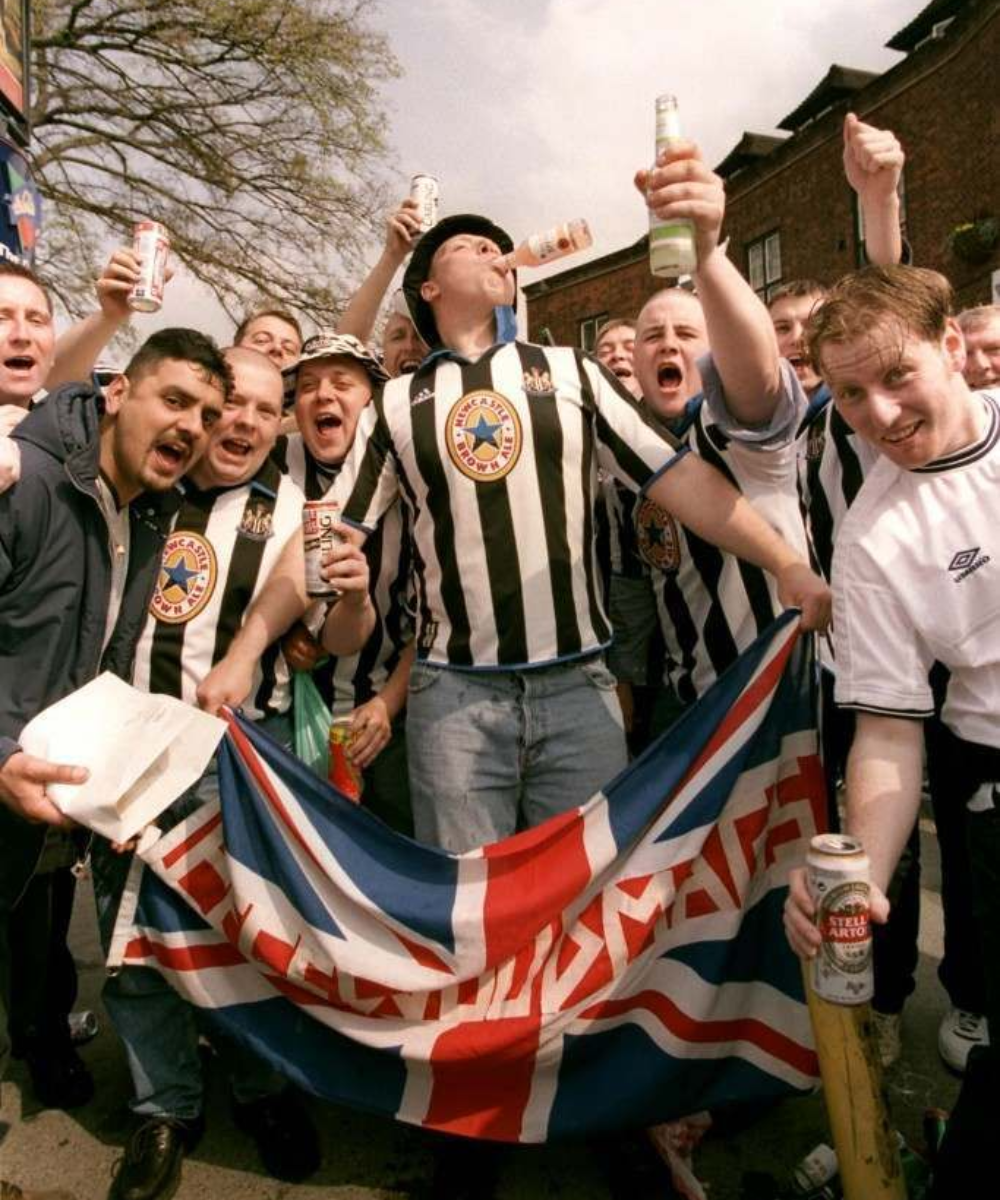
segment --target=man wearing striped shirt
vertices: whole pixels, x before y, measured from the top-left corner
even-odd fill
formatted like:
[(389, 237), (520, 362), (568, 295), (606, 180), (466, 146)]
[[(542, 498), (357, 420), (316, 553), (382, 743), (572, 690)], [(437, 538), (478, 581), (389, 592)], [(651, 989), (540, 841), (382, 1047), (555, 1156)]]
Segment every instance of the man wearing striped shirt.
[[(514, 279), (502, 256), (513, 248), (509, 236), (482, 216), (450, 216), (423, 237), (403, 280), (414, 322), (433, 352), (414, 375), (390, 383), (362, 417), (354, 447), (331, 494), (344, 501), (344, 519), (366, 536), (400, 495), (412, 516), (417, 598), (417, 662), (410, 677), (407, 731), (416, 836), (457, 852), (498, 839), (584, 801), (626, 763), (621, 711), (602, 653), (610, 638), (593, 544), (598, 465), (655, 501), (707, 537), (776, 573), (785, 602), (802, 604), (811, 624), (825, 620), (826, 591), (796, 554), (718, 474), (654, 427), (641, 407), (599, 364), (576, 350), (497, 341), (501, 311), (513, 300)], [(707, 281), (731, 269), (717, 249), (722, 189), (689, 146), (663, 161), (644, 182), (657, 215), (694, 217), (697, 225), (702, 274)]]
[[(408, 605), (411, 569), (408, 524), (403, 506), (397, 503), (384, 515), (375, 534), (365, 542), (364, 552), (368, 561), (375, 626), (364, 646), (357, 652), (330, 656), (317, 665), (321, 650), (313, 635), (322, 621), (322, 606), (313, 606), (305, 622), (295, 626), (282, 643), (292, 667), (309, 671), (333, 716), (351, 719), (352, 740), (349, 746), (352, 762), (366, 774), (362, 803), (397, 831), (412, 834), (402, 713), (412, 653), (413, 627)], [(298, 364), (284, 370), (285, 382), (294, 389), (294, 409), (299, 432), (288, 437), (281, 462), (309, 500), (322, 499), (333, 484), (352, 443), (359, 416), (387, 375), (357, 337), (323, 332), (307, 341)]]
[[(136, 651), (134, 684), (143, 689), (195, 702), (196, 685), (226, 650), (287, 541), (301, 529), (302, 493), (269, 459), (280, 425), (283, 389), (280, 373), (267, 357), (255, 350), (233, 348), (225, 352), (234, 384), (202, 459), (186, 479), (184, 499), (166, 543), (148, 617)], [(173, 1193), (184, 1151), (196, 1142), (202, 1127), (202, 1086), (197, 1029), (191, 1008), (156, 971), (129, 967), (108, 980), (103, 999), (126, 1047), (136, 1092), (132, 1105), (138, 1121), (111, 1191), (112, 1200), (153, 1200)], [(277, 1178), (304, 1179), (319, 1166), (319, 1148), (309, 1119), (281, 1077), (248, 1054), (218, 1043), (228, 1059), (236, 1122), (253, 1136), (267, 1170)], [(289, 672), (276, 644), (259, 661), (244, 712), (285, 745), (291, 741)], [(94, 879), (103, 936), (109, 940), (130, 860), (99, 838), (94, 848)], [(171, 825), (217, 794), (216, 774), (212, 768), (158, 823)], [(367, 570), (360, 552), (350, 547), (337, 570), (345, 573), (338, 584), (346, 592), (367, 593)]]

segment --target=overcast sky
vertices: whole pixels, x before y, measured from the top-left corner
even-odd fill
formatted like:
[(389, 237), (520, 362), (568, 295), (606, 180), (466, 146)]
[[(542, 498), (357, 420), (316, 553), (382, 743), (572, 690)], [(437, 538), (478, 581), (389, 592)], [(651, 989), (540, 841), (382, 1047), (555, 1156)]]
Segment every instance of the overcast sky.
[[(654, 97), (665, 90), (678, 95), (684, 131), (698, 142), (714, 167), (746, 131), (771, 132), (820, 80), (832, 63), (881, 72), (901, 58), (883, 44), (925, 6), (926, 0), (582, 0), (383, 0), (372, 8), (372, 24), (386, 31), (404, 73), (383, 94), (400, 198), (412, 174), (426, 171), (441, 181), (441, 212), (483, 211), (509, 230), (515, 240), (574, 216), (586, 216), (596, 237), (593, 249), (573, 262), (610, 252), (635, 240), (646, 228), (643, 205), (631, 186), (632, 174), (652, 158)], [(230, 321), (190, 285), (173, 285), (173, 297), (156, 317), (141, 319), (143, 330), (200, 317), (204, 329), (226, 342), (232, 333)]]

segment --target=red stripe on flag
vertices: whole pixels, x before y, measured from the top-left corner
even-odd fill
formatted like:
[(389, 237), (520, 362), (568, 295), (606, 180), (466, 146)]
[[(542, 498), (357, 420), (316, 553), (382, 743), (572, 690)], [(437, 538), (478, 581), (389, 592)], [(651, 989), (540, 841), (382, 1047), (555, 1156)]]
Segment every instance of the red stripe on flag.
[(207, 914), (227, 896), (231, 887), (208, 860), (202, 860), (183, 876), (177, 880), (177, 887), (186, 894), (202, 914)]
[(767, 795), (769, 802), (776, 798), (779, 805), (784, 806), (803, 801), (809, 801), (816, 832), (826, 831), (828, 819), (827, 794), (826, 780), (821, 761), (818, 755), (812, 754), (797, 758), (798, 772), (779, 780), (777, 784), (767, 789)]
[(741, 906), (741, 896), (732, 875), (719, 826), (715, 824), (703, 844), (702, 855), (704, 861), (722, 883), (737, 909)]
[(170, 869), (185, 855), (213, 832), (221, 823), (222, 819), (221, 812), (217, 812), (186, 839), (165, 855), (162, 861), (165, 868)]
[(755, 845), (766, 827), (770, 809), (766, 805), (754, 811), (736, 819), (734, 826), (743, 854), (745, 863), (749, 873), (753, 874), (756, 868), (757, 856)]
[(684, 899), (685, 907), (685, 918), (692, 919), (719, 912), (719, 905), (706, 889), (698, 889), (688, 894)]
[[(483, 915), (487, 967), (496, 967), (516, 954), (519, 948), (536, 937), (550, 921), (560, 917), (567, 906), (591, 880), (591, 870), (584, 842), (584, 821), (578, 809), (551, 818), (541, 825), (484, 848), (482, 853), (487, 865), (487, 879)], [(525, 896), (532, 897), (530, 909), (526, 911)]]
[(753, 682), (741, 694), (675, 790), (679, 792), (692, 777), (696, 775), (710, 758), (714, 755), (732, 738), (736, 731), (770, 695), (778, 684), (799, 634), (799, 625), (795, 623), (784, 645), (774, 658)]
[(232, 716), (228, 718), (229, 732), (254, 780), (293, 838), (312, 862), (322, 870), (321, 864), (294, 822), (291, 816), (278, 796), (268, 775), (252, 746)]
[(447, 1132), (514, 1143), (519, 1139), (524, 1113), (530, 1098), (541, 1024), (540, 1016), (520, 1018), (467, 1022), (442, 1034), (435, 1042), (431, 1053), (432, 1091), (423, 1125)]
[(301, 939), (297, 939), (294, 944), (263, 930), (259, 930), (255, 937), (252, 949), (253, 958), (265, 964), (283, 975), (287, 975), (290, 964), (298, 948)]
[(617, 888), (634, 899), (639, 899), (645, 891), (653, 877), (652, 873), (621, 880), (616, 885)]
[(756, 1046), (773, 1058), (785, 1063), (806, 1076), (818, 1077), (818, 1062), (815, 1052), (759, 1020), (747, 1017), (730, 1020), (699, 1021), (683, 1011), (664, 994), (646, 990), (626, 999), (611, 1000), (595, 1005), (580, 1014), (580, 1019), (600, 1020), (613, 1018), (641, 1009), (653, 1014), (669, 1032), (682, 1041), (702, 1045), (742, 1042)]
[(154, 958), (162, 966), (175, 971), (190, 971), (239, 965), (247, 961), (237, 948), (226, 942), (222, 942), (174, 947), (155, 940), (146, 934), (127, 943), (124, 957), (125, 961)]
[(798, 820), (792, 819), (770, 829), (765, 842), (765, 865), (769, 867), (775, 864), (776, 857), (776, 850), (783, 845), (796, 842), (802, 839), (802, 830)]
[(418, 964), (427, 968), (439, 971), (449, 975), (454, 975), (453, 969), (438, 956), (421, 944), (404, 936), (397, 929), (391, 929), (394, 935), (411, 955)]
[(316, 1007), (333, 1009), (348, 1012), (359, 1012), (357, 1008), (346, 1003), (319, 996), (314, 993), (282, 976), (263, 973), (260, 977), (295, 1004), (301, 1007)]

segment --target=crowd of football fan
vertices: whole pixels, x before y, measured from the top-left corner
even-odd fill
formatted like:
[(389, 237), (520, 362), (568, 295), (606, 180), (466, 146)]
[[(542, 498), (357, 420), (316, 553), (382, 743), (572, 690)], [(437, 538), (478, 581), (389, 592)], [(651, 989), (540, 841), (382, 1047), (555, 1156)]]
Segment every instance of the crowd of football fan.
[[(89, 858), (102, 938), (109, 940), (133, 850), (71, 827), (46, 796), (46, 783), (81, 779), (80, 770), (32, 758), (16, 741), (27, 720), (102, 670), (215, 711), (231, 704), (287, 746), (293, 744), (293, 672), (310, 672), (332, 716), (350, 718), (352, 759), (365, 778), (361, 804), (398, 831), (460, 854), (582, 803), (690, 706), (784, 608), (795, 605), (816, 635), (830, 819), (862, 837), (873, 866), (877, 1032), (885, 1065), (900, 1054), (900, 1012), (915, 983), (919, 894), (918, 807), (928, 791), (941, 847), (946, 946), (940, 973), (952, 1005), (940, 1028), (940, 1054), (965, 1082), (936, 1166), (935, 1198), (967, 1195), (964, 1181), (987, 1178), (1000, 1074), (988, 1034), (1000, 1013), (1000, 307), (985, 305), (954, 315), (944, 278), (906, 262), (896, 195), (904, 154), (893, 135), (849, 118), (845, 130), (844, 170), (863, 211), (869, 265), (827, 288), (808, 279), (782, 285), (763, 305), (720, 246), (724, 186), (686, 143), (636, 180), (655, 214), (693, 220), (699, 261), (690, 286), (668, 287), (598, 331), (594, 354), (515, 340), (509, 235), (481, 215), (449, 216), (421, 235), (415, 204), (405, 200), (389, 219), (384, 251), (337, 326), (306, 339), (295, 316), (272, 308), (251, 313), (224, 351), (195, 329), (165, 329), (147, 338), (122, 372), (94, 371), (101, 352), (131, 316), (126, 297), (140, 271), (132, 250), (116, 250), (97, 283), (99, 310), (56, 340), (47, 288), (27, 267), (0, 262), (0, 1067), (20, 1055), (42, 1105), (76, 1108), (92, 1098), (67, 936), (79, 863)], [(118, 1200), (152, 1200), (174, 1194), (183, 1157), (203, 1131), (199, 1027), (192, 1009), (157, 972), (130, 966), (106, 980), (104, 1004), (129, 1057), (135, 1124), (110, 1192)], [(303, 1180), (320, 1165), (318, 1137), (293, 1089), (246, 1050), (213, 1038), (232, 1086), (233, 1112), (275, 1178)], [(303, 499), (339, 502), (346, 534), (322, 567), (340, 599), (318, 604), (305, 594), (301, 524)], [(801, 871), (793, 871), (785, 925), (798, 953), (814, 955), (818, 938)], [(159, 822), (167, 828), (218, 792), (212, 768)], [(403, 283), (383, 317), (380, 350), (369, 348), (387, 292), (405, 262)], [(444, 1171), (434, 1195), (466, 1194)], [(2, 1196), (62, 1197), (1, 1184)]]

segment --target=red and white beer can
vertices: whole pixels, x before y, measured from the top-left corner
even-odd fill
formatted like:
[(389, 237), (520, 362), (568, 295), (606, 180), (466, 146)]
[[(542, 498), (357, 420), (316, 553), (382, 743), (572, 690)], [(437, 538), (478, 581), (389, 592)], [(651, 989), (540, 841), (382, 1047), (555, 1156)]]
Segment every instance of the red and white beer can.
[(130, 291), (127, 299), (130, 308), (138, 312), (151, 313), (159, 310), (163, 301), (166, 269), (170, 246), (169, 238), (165, 227), (153, 220), (139, 221), (135, 226), (133, 248), (140, 261), (140, 278)]
[(305, 558), (305, 578), (307, 594), (311, 597), (332, 599), (340, 594), (336, 587), (322, 577), (321, 570), (323, 560), (341, 536), (339, 532), (340, 518), (340, 505), (332, 500), (305, 501), (302, 515)]
[(363, 786), (363, 776), (350, 757), (349, 748), (354, 736), (352, 730), (350, 717), (333, 718), (329, 734), (329, 782), (351, 801), (359, 804)]
[(872, 998), (874, 988), (870, 920), (870, 863), (861, 843), (857, 838), (842, 834), (823, 834), (812, 838), (807, 858), (807, 880), (810, 893), (816, 907), (816, 921), (822, 936), (821, 948), (813, 961), (813, 986), (817, 995), (832, 1003), (851, 1005), (864, 1003)]
[(439, 183), (435, 177), (424, 174), (417, 174), (411, 179), (410, 197), (418, 206), (421, 232), (426, 232), (438, 222), (438, 209), (440, 194)]

